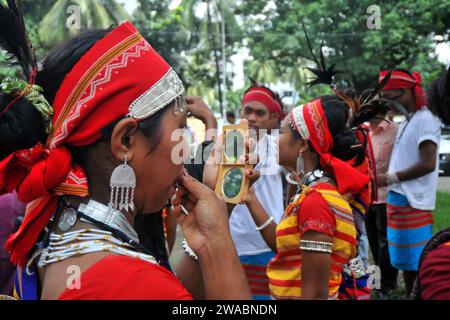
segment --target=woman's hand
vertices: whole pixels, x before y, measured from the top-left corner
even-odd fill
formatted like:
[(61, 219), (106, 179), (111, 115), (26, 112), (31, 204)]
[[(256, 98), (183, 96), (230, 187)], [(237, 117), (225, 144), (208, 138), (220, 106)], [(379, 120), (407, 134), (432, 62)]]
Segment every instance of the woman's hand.
[[(214, 191), (217, 183), (219, 169), (222, 159), (223, 143), (221, 134), (215, 143), (215, 144), (209, 157), (204, 166), (203, 181), (204, 184)], [(258, 158), (256, 153), (251, 152), (256, 146), (256, 141), (248, 137), (244, 142), (246, 151), (245, 153), (247, 156), (239, 158), (239, 161), (244, 164), (245, 163), (249, 163), (254, 164), (258, 162)], [(253, 184), (259, 177), (259, 172), (253, 169), (249, 169), (250, 171), (247, 170), (246, 175), (250, 180), (250, 184)], [(248, 122), (244, 118), (241, 122), (242, 123)]]
[(186, 100), (188, 111), (190, 115), (202, 121), (205, 126), (205, 140), (207, 141), (212, 140), (216, 140), (217, 132), (217, 121), (212, 111), (202, 98), (197, 96), (187, 96)]
[[(191, 249), (200, 256), (202, 251), (205, 250), (207, 245), (230, 237), (228, 223), (227, 207), (222, 199), (213, 191), (190, 176), (184, 176), (181, 182), (182, 186), (177, 191), (175, 197), (172, 202), (174, 208), (173, 212), (177, 218), (177, 220), (181, 227), (184, 235)], [(190, 213), (187, 215), (181, 210), (180, 203)]]
[[(178, 218), (178, 222), (181, 226), (187, 242), (191, 248), (198, 256), (198, 265), (193, 263), (193, 258), (185, 257), (191, 259), (188, 264), (190, 270), (184, 270), (181, 274), (190, 278), (194, 275), (194, 279), (203, 280), (203, 283), (191, 284), (200, 297), (204, 296), (207, 299), (219, 300), (226, 299), (251, 299), (251, 293), (241, 264), (229, 232), (227, 211), (224, 201), (217, 196), (211, 189), (189, 176), (184, 176), (181, 182), (182, 186), (177, 192), (172, 202), (175, 208), (173, 212)], [(181, 204), (189, 213), (182, 213)]]
[(254, 183), (259, 179), (260, 175), (259, 171), (254, 169), (248, 169), (245, 174), (249, 180), (249, 188), (247, 193), (243, 201), (245, 204), (249, 204), (254, 202), (257, 201), (256, 191), (255, 190)]

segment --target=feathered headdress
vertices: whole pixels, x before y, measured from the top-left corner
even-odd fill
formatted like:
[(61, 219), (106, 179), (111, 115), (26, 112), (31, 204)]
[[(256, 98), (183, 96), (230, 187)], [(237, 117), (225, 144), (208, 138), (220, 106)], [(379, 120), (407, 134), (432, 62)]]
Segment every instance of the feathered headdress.
[(350, 96), (338, 90), (333, 83), (335, 75), (343, 72), (335, 69), (336, 64), (332, 64), (328, 69), (322, 49), (323, 47), (323, 40), (320, 49), (320, 61), (317, 57), (314, 52), (307, 32), (303, 22), (302, 25), (310, 52), (316, 65), (315, 67), (307, 67), (315, 76), (317, 78), (307, 83), (311, 87), (320, 84), (326, 84), (330, 86), (334, 92), (349, 108), (349, 119), (348, 123), (349, 128), (355, 128), (368, 121), (374, 118), (384, 110), (393, 109), (402, 114), (408, 116), (406, 108), (396, 101), (381, 97), (380, 93), (391, 77), (390, 73), (369, 93), (364, 98), (362, 95), (356, 96)]
[(28, 38), (19, 0), (8, 0), (6, 4), (0, 0), (0, 47), (7, 52), (9, 62), (12, 66), (19, 65), (25, 79), (15, 78), (12, 79), (8, 78), (4, 79), (0, 86), (3, 93), (15, 97), (0, 113), (0, 118), (18, 100), (23, 97), (36, 107), (42, 116), (45, 123), (46, 132), (49, 133), (51, 129), (51, 117), (53, 113), (53, 109), (42, 94), (43, 89), (35, 84), (35, 80), (37, 71), (37, 65), (35, 56), (30, 42)]
[[(31, 84), (33, 75), (36, 71), (36, 61), (32, 47), (28, 39), (19, 0), (7, 0), (7, 3), (0, 1), (0, 47), (9, 54), (11, 64), (18, 64), (21, 68), (24, 75), (29, 81)], [(10, 58), (16, 58), (15, 62)]]
[(310, 70), (317, 78), (307, 83), (311, 87), (315, 85), (322, 84), (329, 84), (333, 89), (333, 81), (336, 74), (342, 73), (343, 72), (335, 69), (336, 64), (332, 64), (328, 69), (325, 62), (325, 58), (323, 52), (323, 40), (321, 43), (320, 50), (320, 62), (314, 53), (310, 40), (303, 22), (302, 20), (302, 25), (303, 29), (307, 42), (309, 50), (316, 65), (316, 67), (306, 67), (306, 69)]

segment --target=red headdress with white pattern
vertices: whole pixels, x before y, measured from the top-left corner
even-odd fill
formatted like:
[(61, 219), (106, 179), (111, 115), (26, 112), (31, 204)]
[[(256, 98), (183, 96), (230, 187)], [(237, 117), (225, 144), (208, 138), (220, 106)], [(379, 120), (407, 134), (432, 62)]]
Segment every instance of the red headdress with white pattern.
[(292, 126), (300, 135), (303, 139), (308, 140), (316, 153), (318, 154), (322, 168), (336, 180), (339, 193), (343, 194), (352, 193), (352, 194), (360, 192), (366, 185), (369, 181), (369, 177), (363, 174), (353, 167), (351, 164), (332, 155), (333, 143), (333, 139), (328, 126), (328, 122), (322, 104), (322, 99), (319, 98), (294, 108), (289, 114), (289, 120)]

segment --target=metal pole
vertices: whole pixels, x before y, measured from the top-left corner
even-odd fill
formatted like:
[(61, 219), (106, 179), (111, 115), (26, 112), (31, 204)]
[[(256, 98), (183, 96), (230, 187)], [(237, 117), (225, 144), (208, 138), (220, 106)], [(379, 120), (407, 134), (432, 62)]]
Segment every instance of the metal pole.
[(223, 108), (222, 112), (223, 112), (222, 116), (224, 123), (226, 118), (227, 104), (227, 100), (226, 96), (227, 88), (226, 78), (227, 80), (226, 60), (225, 45), (226, 47), (225, 28), (225, 22), (224, 5), (224, 1), (220, 1), (221, 7), (221, 27), (222, 49), (222, 72), (223, 78), (222, 76), (223, 96)]

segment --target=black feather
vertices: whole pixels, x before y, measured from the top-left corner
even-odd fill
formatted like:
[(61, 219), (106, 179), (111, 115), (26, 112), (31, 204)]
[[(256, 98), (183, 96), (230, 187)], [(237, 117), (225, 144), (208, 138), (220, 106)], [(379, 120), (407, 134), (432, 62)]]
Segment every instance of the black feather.
[(444, 125), (450, 126), (450, 66), (447, 71), (437, 79), (433, 81), (427, 90), (427, 102), (430, 109), (433, 112), (440, 118)]
[(320, 61), (316, 56), (313, 49), (303, 21), (301, 22), (303, 29), (307, 42), (307, 44), (313, 59), (316, 65), (315, 67), (307, 67), (306, 69), (310, 70), (314, 74), (316, 78), (313, 80), (307, 83), (310, 87), (319, 84), (327, 84), (331, 86), (333, 82), (335, 74), (343, 73), (340, 71), (335, 69), (335, 64), (331, 65), (331, 67), (327, 69), (323, 52), (323, 40), (320, 47)]
[(8, 0), (6, 4), (2, 1), (0, 1), (0, 47), (17, 60), (15, 62), (10, 61), (11, 64), (19, 64), (25, 77), (29, 79), (32, 72), (36, 65), (36, 60), (34, 56), (32, 48), (28, 40), (24, 21), (21, 9), (20, 0)]
[(381, 91), (390, 79), (392, 74), (392, 72), (389, 72), (379, 84), (374, 88), (363, 102), (363, 106), (364, 105), (368, 103), (378, 96)]

